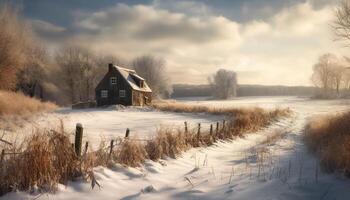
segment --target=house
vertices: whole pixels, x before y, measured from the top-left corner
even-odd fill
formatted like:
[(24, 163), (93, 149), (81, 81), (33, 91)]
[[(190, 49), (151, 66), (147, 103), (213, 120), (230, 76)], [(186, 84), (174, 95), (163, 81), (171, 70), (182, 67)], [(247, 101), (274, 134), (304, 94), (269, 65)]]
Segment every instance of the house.
[(128, 69), (111, 64), (108, 64), (108, 71), (104, 77), (99, 83), (95, 89), (95, 95), (97, 106), (112, 105), (119, 104), (127, 106), (138, 106), (149, 105), (152, 100), (152, 91), (149, 87), (144, 79), (138, 75), (134, 70)]

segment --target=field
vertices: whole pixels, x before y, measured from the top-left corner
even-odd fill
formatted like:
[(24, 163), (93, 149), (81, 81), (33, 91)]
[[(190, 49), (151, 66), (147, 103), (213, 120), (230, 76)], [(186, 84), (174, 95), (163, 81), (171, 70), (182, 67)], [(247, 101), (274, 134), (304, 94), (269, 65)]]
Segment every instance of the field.
[[(24, 192), (11, 192), (0, 198), (1, 199), (135, 199), (290, 199), (350, 199), (350, 182), (341, 175), (326, 174), (319, 167), (319, 163), (312, 154), (308, 152), (302, 140), (304, 124), (310, 119), (316, 116), (331, 113), (340, 113), (350, 109), (350, 101), (336, 100), (319, 101), (293, 97), (251, 97), (224, 101), (218, 101), (202, 99), (178, 99), (178, 101), (196, 105), (212, 106), (217, 108), (238, 107), (284, 108), (289, 107), (294, 113), (292, 117), (283, 119), (260, 131), (241, 137), (237, 137), (230, 141), (218, 141), (214, 146), (194, 148), (184, 153), (177, 159), (166, 159), (159, 162), (147, 161), (143, 167), (137, 168), (126, 168), (116, 165), (109, 169), (102, 167), (98, 167), (93, 170), (97, 180), (101, 184), (101, 188), (92, 190), (90, 184), (84, 181), (70, 182), (67, 187), (62, 185), (55, 194), (41, 194), (34, 190), (31, 194)], [(147, 138), (160, 126), (183, 126), (183, 121), (188, 121), (191, 127), (200, 122), (208, 125), (221, 120), (225, 117), (218, 115), (173, 113), (156, 111), (151, 109), (128, 108), (124, 109), (109, 108), (105, 110), (90, 110), (78, 111), (67, 109), (63, 109), (56, 112), (39, 116), (33, 123), (27, 124), (17, 132), (20, 138), (35, 126), (48, 127), (62, 119), (67, 129), (73, 131), (77, 122), (82, 123), (86, 134), (86, 140), (95, 141), (95, 147), (102, 138), (124, 136), (125, 128), (130, 128), (132, 133), (136, 134), (141, 138)]]
[(185, 120), (191, 125), (197, 126), (197, 122), (209, 126), (210, 123), (215, 123), (224, 119), (224, 116), (216, 115), (209, 116), (204, 114), (178, 113), (162, 112), (144, 108), (125, 108), (109, 107), (111, 108), (100, 109), (72, 110), (69, 108), (65, 108), (61, 109), (56, 112), (47, 114), (43, 114), (30, 121), (32, 123), (26, 123), (23, 128), (17, 130), (15, 134), (8, 134), (5, 136), (19, 138), (24, 137), (32, 132), (33, 128), (40, 127), (49, 127), (51, 128), (59, 125), (61, 119), (64, 124), (66, 130), (73, 133), (75, 129), (76, 123), (81, 123), (84, 128), (84, 141), (89, 141), (95, 149), (100, 143), (102, 139), (108, 141), (117, 137), (124, 137), (127, 128), (130, 128), (130, 136), (136, 136), (141, 139), (146, 139), (152, 136), (158, 128), (165, 125), (175, 127), (184, 125)]

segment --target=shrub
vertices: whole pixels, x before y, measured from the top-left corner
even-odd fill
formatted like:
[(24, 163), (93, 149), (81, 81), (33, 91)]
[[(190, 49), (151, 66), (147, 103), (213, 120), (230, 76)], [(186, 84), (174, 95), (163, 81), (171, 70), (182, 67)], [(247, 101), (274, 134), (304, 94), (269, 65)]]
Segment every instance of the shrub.
[(311, 151), (318, 155), (321, 164), (324, 170), (328, 172), (333, 172), (337, 170), (345, 172), (349, 177), (350, 173), (350, 151), (349, 153), (350, 145), (350, 112), (329, 116), (325, 116), (314, 119), (307, 124), (305, 128), (305, 132), (304, 139), (306, 144)]
[(41, 102), (41, 101), (34, 98), (31, 98), (24, 95), (20, 93), (11, 92), (7, 91), (1, 91), (0, 89), (0, 116), (3, 115), (21, 115), (32, 114), (45, 111), (50, 111), (58, 107), (55, 104), (47, 102)]

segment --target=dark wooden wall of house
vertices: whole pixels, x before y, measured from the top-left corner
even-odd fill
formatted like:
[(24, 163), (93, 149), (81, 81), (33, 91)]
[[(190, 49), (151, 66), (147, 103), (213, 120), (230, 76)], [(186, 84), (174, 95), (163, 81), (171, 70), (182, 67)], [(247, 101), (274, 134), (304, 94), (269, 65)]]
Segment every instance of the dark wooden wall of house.
[[(132, 89), (116, 68), (113, 67), (109, 69), (109, 70), (102, 80), (98, 85), (95, 90), (95, 94), (96, 98), (97, 106), (120, 104), (128, 106), (128, 105), (132, 105)], [(101, 91), (103, 90), (108, 90), (108, 98), (102, 98), (101, 95)], [(117, 84), (113, 85), (109, 82), (111, 77), (117, 77)], [(119, 90), (125, 90), (126, 94), (125, 97), (120, 97), (119, 94)]]

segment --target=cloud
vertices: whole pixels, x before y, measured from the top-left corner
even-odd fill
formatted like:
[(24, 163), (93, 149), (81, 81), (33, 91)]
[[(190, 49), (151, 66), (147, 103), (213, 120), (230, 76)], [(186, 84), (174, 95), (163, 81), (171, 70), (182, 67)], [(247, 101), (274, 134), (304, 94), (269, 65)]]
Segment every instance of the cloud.
[(150, 5), (132, 5), (120, 4), (93, 12), (81, 12), (77, 14), (73, 24), (68, 30), (39, 22), (41, 30), (66, 34), (60, 43), (68, 42), (87, 46), (99, 52), (119, 55), (128, 59), (144, 54), (153, 54), (166, 59), (174, 83), (205, 83), (208, 76), (220, 68), (224, 68), (244, 72), (239, 79), (240, 83), (259, 84), (278, 84), (295, 85), (310, 84), (309, 79), (311, 73), (312, 65), (322, 53), (328, 52), (343, 53), (339, 48), (340, 44), (332, 42), (332, 33), (329, 25), (333, 15), (332, 11), (333, 7), (329, 5), (315, 5), (311, 2), (299, 3), (283, 9), (266, 19), (256, 19), (246, 22), (238, 22), (220, 15), (213, 14), (210, 8), (204, 4), (196, 1), (180, 1), (177, 8), (170, 8), (172, 4), (167, 0), (156, 0)]
[(211, 7), (202, 2), (187, 0), (174, 1), (172, 0), (153, 0), (152, 5), (155, 9), (160, 9), (167, 10), (171, 12), (180, 13), (185, 13), (186, 15), (195, 16), (206, 16), (213, 15), (213, 12)]
[(234, 22), (230, 21), (223, 17), (207, 17), (203, 18), (199, 17), (193, 17), (180, 13), (173, 13), (166, 10), (159, 9), (149, 6), (140, 5), (134, 6), (128, 6), (124, 4), (118, 4), (118, 5), (103, 11), (94, 13), (92, 15), (88, 14), (82, 15), (81, 20), (77, 20), (76, 25), (84, 30), (91, 31), (88, 33), (92, 36), (109, 36), (113, 35), (114, 38), (122, 38), (126, 36), (137, 40), (149, 40), (153, 41), (168, 40), (179, 42), (179, 41), (199, 43), (205, 43), (219, 39), (226, 39), (234, 37), (239, 37), (238, 30), (238, 24)]
[(66, 39), (67, 35), (69, 38), (69, 33), (67, 33), (67, 28), (56, 25), (53, 24), (48, 22), (36, 19), (31, 19), (33, 20), (28, 20), (36, 34), (40, 36), (41, 39), (45, 42), (51, 47), (57, 46), (57, 43), (59, 43)]
[(123, 4), (117, 4), (116, 6), (100, 11), (93, 13), (85, 13), (75, 20), (76, 33), (71, 38), (69, 42), (73, 42), (86, 45), (95, 50), (116, 54), (129, 58), (143, 54), (154, 54), (158, 56), (164, 57), (168, 60), (169, 68), (180, 71), (188, 67), (197, 66), (205, 67), (213, 64), (208, 62), (220, 63), (221, 58), (218, 54), (227, 55), (234, 51), (241, 43), (240, 28), (239, 24), (226, 18), (219, 16), (196, 17), (170, 11), (149, 6), (140, 5), (130, 6)]
[(60, 33), (65, 31), (66, 29), (66, 28), (59, 26), (51, 24), (51, 23), (40, 20), (32, 20), (30, 21), (34, 29), (38, 31), (50, 33)]
[(333, 16), (333, 10), (329, 7), (325, 7), (318, 10), (315, 10), (313, 6), (309, 3), (303, 3), (290, 8), (286, 8), (273, 17), (273, 23), (277, 31), (282, 35), (302, 36), (314, 34), (318, 34), (317, 30), (327, 28), (327, 24), (331, 23)]
[(254, 21), (248, 23), (244, 26), (243, 31), (243, 35), (245, 35), (247, 37), (253, 37), (259, 35), (265, 34), (270, 32), (271, 30), (271, 25), (263, 21), (258, 21), (254, 20)]

